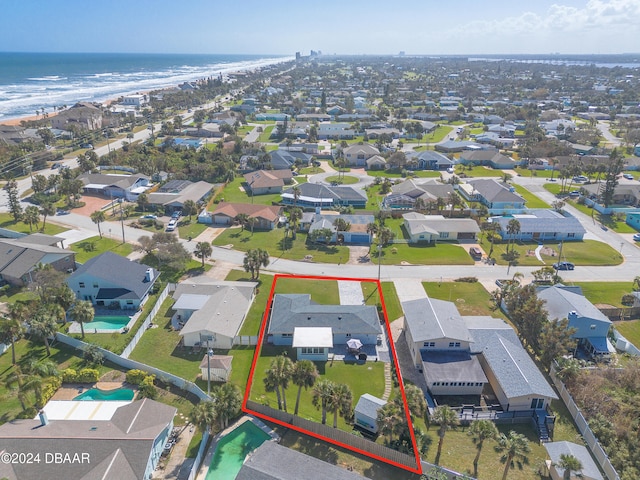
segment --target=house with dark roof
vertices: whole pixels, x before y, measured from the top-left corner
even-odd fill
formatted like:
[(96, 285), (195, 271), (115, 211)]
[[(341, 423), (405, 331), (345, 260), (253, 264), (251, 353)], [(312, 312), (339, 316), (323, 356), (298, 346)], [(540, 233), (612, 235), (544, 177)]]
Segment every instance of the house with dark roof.
[(17, 480), (54, 478), (73, 479), (135, 480), (152, 478), (172, 429), (176, 408), (146, 398), (118, 407), (109, 419), (60, 419), (48, 420), (44, 412), (40, 418), (14, 420), (0, 426), (0, 452), (31, 452), (40, 462), (0, 463), (0, 477)]
[(576, 332), (571, 336), (578, 341), (578, 347), (583, 349), (590, 355), (597, 359), (607, 359), (615, 350), (608, 338), (608, 333), (613, 323), (584, 296), (570, 287), (559, 285), (546, 287), (539, 287), (537, 294), (538, 298), (546, 302), (545, 307), (548, 311), (550, 320), (557, 321), (567, 318), (569, 328), (575, 328)]
[(115, 174), (85, 173), (77, 177), (83, 184), (83, 192), (102, 195), (108, 198), (123, 198), (129, 201), (136, 201), (139, 194), (143, 193), (151, 187), (150, 180), (146, 175), (138, 174), (127, 175)]
[(452, 153), (466, 151), (484, 150), (487, 147), (473, 141), (462, 141), (448, 140), (443, 142), (442, 142), (435, 145), (435, 150), (441, 152), (448, 153)]
[(303, 183), (298, 186), (300, 194), (296, 201), (293, 189), (286, 189), (282, 195), (282, 203), (289, 205), (296, 204), (302, 207), (310, 207), (331, 208), (335, 206), (343, 206), (366, 207), (367, 195), (361, 190), (346, 186), (330, 186), (312, 183)]
[[(322, 305), (312, 302), (310, 294), (276, 294), (273, 300), (267, 333), (269, 343), (280, 346), (292, 346), (299, 349), (299, 354), (304, 358), (311, 358), (317, 361), (327, 359), (330, 348), (346, 351), (347, 341), (353, 338), (361, 341), (363, 345), (376, 345), (379, 336), (382, 332), (376, 308), (368, 305)], [(330, 337), (326, 338), (325, 333), (330, 329)], [(309, 345), (320, 341), (322, 345)], [(332, 346), (327, 345), (331, 342)]]
[(252, 195), (257, 195), (277, 193), (281, 193), (284, 186), (292, 183), (293, 181), (292, 171), (288, 169), (281, 170), (261, 170), (245, 174), (246, 188), (250, 191)]
[(145, 302), (151, 290), (159, 275), (158, 271), (146, 265), (131, 261), (126, 258), (111, 252), (106, 252), (89, 260), (66, 279), (66, 283), (76, 295), (79, 300), (87, 300), (97, 307), (108, 307), (115, 306), (121, 309), (139, 309)]
[(299, 150), (291, 150), (279, 149), (268, 153), (271, 165), (274, 170), (290, 169), (298, 164), (305, 166), (309, 165), (312, 159), (312, 155)]
[(186, 180), (170, 180), (156, 191), (146, 195), (150, 204), (164, 209), (165, 213), (170, 214), (175, 211), (181, 211), (185, 203), (190, 200), (197, 204), (205, 202), (211, 195), (215, 185), (209, 183), (204, 181), (193, 182)]
[(496, 211), (525, 209), (525, 199), (516, 193), (514, 188), (503, 182), (492, 179), (475, 179), (459, 185), (458, 191), (464, 199), (470, 202), (478, 202), (483, 204), (490, 210)]
[[(528, 210), (527, 213), (518, 214), (514, 214), (507, 217), (503, 216), (491, 217), (490, 221), (499, 225), (500, 229), (498, 233), (503, 240), (540, 241), (581, 241), (586, 231), (578, 219), (567, 212), (560, 213), (554, 210), (546, 209), (537, 209), (535, 210)], [(508, 224), (512, 219), (516, 219), (520, 224), (520, 231), (516, 234), (508, 234)]]
[(485, 166), (497, 169), (512, 169), (521, 163), (505, 155), (501, 154), (498, 150), (492, 149), (487, 150), (471, 151), (466, 151), (461, 154), (459, 160), (459, 164), (466, 165)]
[(349, 146), (343, 150), (343, 154), (346, 161), (349, 166), (353, 166), (362, 167), (366, 166), (366, 162), (369, 158), (380, 155), (380, 151), (374, 146), (367, 143), (360, 144), (355, 144)]
[(53, 129), (67, 130), (74, 125), (81, 130), (87, 130), (91, 131), (103, 128), (103, 121), (102, 110), (94, 104), (86, 102), (80, 102), (70, 107), (49, 118)]
[[(323, 241), (331, 243), (358, 244), (362, 244), (369, 245), (372, 240), (372, 234), (367, 231), (367, 226), (375, 221), (374, 215), (323, 215), (319, 213), (305, 212), (300, 221), (300, 230), (310, 232), (325, 228), (330, 229), (333, 233), (331, 239), (323, 239)], [(344, 220), (349, 223), (350, 227), (348, 231), (342, 231), (338, 232), (335, 223), (339, 218)]]
[[(636, 207), (640, 205), (640, 185), (636, 184), (624, 184), (622, 185), (617, 185), (614, 189), (611, 205), (623, 205)], [(601, 195), (602, 191), (601, 184), (597, 183), (591, 184), (584, 184), (580, 186), (580, 191), (591, 200), (598, 202), (601, 202)]]
[(303, 478), (341, 480), (367, 480), (367, 478), (338, 466), (283, 446), (274, 442), (265, 442), (246, 458), (235, 480), (299, 480)]
[(474, 240), (480, 231), (479, 227), (476, 221), (471, 219), (460, 219), (446, 218), (441, 215), (425, 215), (415, 212), (403, 214), (403, 224), (409, 236), (409, 243), (434, 243), (439, 240)]
[(172, 308), (175, 312), (173, 320), (178, 327), (185, 346), (205, 346), (218, 349), (232, 349), (234, 339), (238, 334), (254, 298), (256, 283), (250, 282), (221, 282), (199, 283), (187, 282), (178, 284), (172, 296), (175, 302)]
[(62, 239), (48, 235), (32, 234), (24, 237), (12, 239), (0, 238), (0, 280), (15, 286), (23, 286), (32, 282), (32, 275), (39, 265), (49, 265), (57, 271), (69, 273), (75, 269), (75, 252), (54, 246)]
[(445, 170), (451, 167), (456, 163), (441, 153), (431, 150), (418, 151), (412, 151), (407, 153), (407, 168), (421, 170)]
[(417, 179), (408, 179), (392, 186), (391, 193), (383, 199), (383, 208), (394, 210), (409, 210), (414, 208), (417, 199), (421, 199), (426, 207), (430, 204), (435, 205), (439, 199), (447, 200), (451, 194), (456, 193), (452, 184), (444, 184), (434, 179)]
[(245, 214), (253, 221), (253, 229), (270, 230), (276, 227), (282, 214), (282, 207), (278, 206), (269, 206), (257, 204), (251, 204), (228, 202), (220, 202), (213, 212), (202, 212), (198, 217), (198, 222), (201, 223), (219, 225), (232, 225), (238, 215)]

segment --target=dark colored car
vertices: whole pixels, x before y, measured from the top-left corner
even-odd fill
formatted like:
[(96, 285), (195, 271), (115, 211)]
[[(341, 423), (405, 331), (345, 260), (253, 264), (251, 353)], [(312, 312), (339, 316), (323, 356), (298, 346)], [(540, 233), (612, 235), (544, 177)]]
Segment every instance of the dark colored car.
[(553, 264), (553, 268), (556, 270), (574, 270), (575, 266), (573, 263), (564, 261), (566, 262), (560, 262)]

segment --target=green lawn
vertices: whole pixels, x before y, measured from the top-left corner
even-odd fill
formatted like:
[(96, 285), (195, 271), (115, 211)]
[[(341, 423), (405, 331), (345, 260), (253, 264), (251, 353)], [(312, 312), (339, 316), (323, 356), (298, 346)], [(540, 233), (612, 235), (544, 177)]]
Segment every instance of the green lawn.
[(275, 127), (275, 125), (271, 125), (263, 127), (263, 132), (259, 135), (258, 140), (258, 142), (265, 143), (269, 142), (270, 140), (271, 134), (273, 130)]
[(190, 221), (187, 217), (181, 220), (178, 225), (178, 229), (179, 237), (185, 239), (191, 238), (193, 239), (195, 238), (207, 229), (207, 224), (202, 224), (197, 222), (197, 217), (194, 216)]
[(308, 255), (312, 255), (312, 262), (331, 263), (347, 262), (349, 255), (348, 247), (342, 246), (318, 244), (311, 244), (306, 242), (307, 237), (306, 233), (298, 233), (295, 242), (290, 235), (284, 243), (284, 229), (276, 229), (269, 231), (254, 231), (253, 236), (250, 230), (243, 231), (239, 228), (228, 228), (214, 240), (213, 244), (218, 246), (233, 245), (234, 250), (245, 251), (255, 248), (261, 248), (267, 250), (271, 256), (293, 260), (302, 260)]
[[(403, 316), (403, 311), (396, 292), (395, 286), (393, 282), (381, 282), (383, 296), (389, 322), (391, 322)], [(377, 284), (373, 282), (362, 282), (361, 285), (366, 304), (369, 305), (376, 305), (380, 304), (380, 299), (377, 290)]]
[(408, 171), (404, 177), (402, 171), (395, 169), (389, 169), (387, 170), (368, 170), (367, 173), (370, 176), (375, 177), (392, 178), (394, 179), (399, 178), (409, 178), (413, 177), (424, 178), (440, 178), (442, 172), (430, 170), (426, 170)]
[(631, 343), (638, 348), (640, 348), (640, 320), (632, 320), (628, 321), (623, 321), (615, 322), (615, 328)]
[(527, 208), (534, 209), (540, 208), (547, 209), (552, 207), (548, 204), (532, 193), (524, 187), (520, 185), (516, 184), (512, 184), (518, 194), (522, 196), (525, 199)]
[(8, 213), (0, 213), (0, 227), (27, 234), (40, 232), (50, 235), (55, 235), (66, 231), (69, 229), (49, 222), (54, 218), (49, 216), (43, 232), (42, 230), (42, 220), (38, 226), (33, 225), (31, 230), (29, 226), (21, 221), (17, 222), (14, 221), (12, 216)]
[(304, 175), (312, 175), (320, 173), (323, 173), (324, 171), (322, 168), (318, 167), (307, 167), (299, 170), (299, 174)]
[(505, 318), (500, 310), (493, 311), (491, 308), (492, 304), (490, 295), (481, 283), (453, 282), (423, 282), (423, 285), (429, 297), (441, 300), (450, 301), (454, 302), (461, 315), (466, 316), (489, 316)]
[(350, 184), (354, 184), (359, 182), (359, 178), (353, 176), (347, 175), (333, 175), (335, 176), (330, 176), (326, 178), (326, 181), (332, 183), (330, 182), (335, 182), (339, 184), (350, 185)]
[[(277, 202), (281, 200), (281, 194), (276, 194), (256, 195), (252, 197), (243, 190), (241, 188), (245, 182), (244, 177), (238, 177), (226, 185), (223, 190), (218, 196), (217, 199), (221, 201), (243, 203), (252, 203), (264, 205), (272, 205), (272, 202)], [(215, 208), (215, 204), (211, 207)]]
[(15, 303), (19, 301), (23, 302), (37, 298), (37, 294), (29, 289), (28, 287), (15, 287), (8, 284), (0, 288), (0, 303)]
[(543, 186), (546, 190), (555, 195), (559, 195), (561, 191), (561, 187), (560, 183), (545, 183)]
[(300, 294), (310, 294), (313, 302), (324, 305), (340, 305), (340, 300), (337, 281), (312, 279), (294, 278), (278, 278), (275, 293)]
[[(241, 328), (240, 335), (248, 335), (253, 336), (258, 334), (266, 307), (271, 287), (273, 276), (261, 273), (261, 278), (258, 282), (257, 293)], [(230, 281), (250, 281), (250, 274), (239, 270), (230, 271), (225, 280)]]
[(455, 168), (455, 173), (462, 178), (467, 177), (502, 177), (506, 173), (501, 170), (493, 169), (488, 167), (480, 166), (473, 166), (470, 170), (467, 166), (461, 165), (457, 165)]
[(69, 248), (76, 252), (76, 261), (79, 263), (84, 263), (88, 260), (105, 252), (109, 251), (125, 257), (133, 251), (132, 245), (127, 243), (124, 244), (111, 238), (95, 236), (71, 245)]
[(436, 143), (441, 142), (444, 138), (448, 136), (450, 132), (454, 129), (454, 127), (446, 126), (442, 126), (438, 127), (432, 132), (423, 136), (423, 138), (418, 142), (432, 143)]
[[(622, 263), (623, 259), (619, 252), (607, 244), (593, 240), (586, 240), (574, 242), (563, 242), (562, 258), (577, 265), (588, 265), (597, 266), (618, 265)], [(545, 266), (535, 256), (534, 251), (539, 243), (535, 242), (517, 242), (514, 249), (520, 253), (516, 265), (531, 266)], [(508, 244), (495, 242), (493, 256), (499, 265), (507, 265), (508, 261), (503, 258)], [(541, 257), (548, 266), (558, 261), (559, 247), (559, 243), (547, 243), (547, 246), (551, 247), (555, 250), (556, 256), (550, 256), (542, 254)], [(484, 237), (480, 243), (484, 250), (488, 253), (490, 249), (490, 242)]]
[[(433, 246), (427, 246), (408, 244), (395, 244), (384, 247), (380, 263), (384, 265), (399, 265), (404, 263), (418, 265), (473, 265), (474, 261), (469, 255), (467, 251), (461, 245), (446, 243), (439, 243)], [(371, 255), (371, 260), (374, 264), (378, 262), (378, 255), (377, 251), (373, 251)]]
[(623, 307), (621, 300), (623, 295), (633, 293), (633, 286), (632, 282), (573, 282), (573, 285), (581, 287), (584, 295), (591, 303), (598, 304), (608, 304), (617, 307)]
[(372, 211), (376, 211), (380, 209), (380, 205), (384, 199), (385, 195), (380, 194), (381, 185), (374, 185), (372, 184), (366, 188), (367, 198), (368, 198), (366, 208)]

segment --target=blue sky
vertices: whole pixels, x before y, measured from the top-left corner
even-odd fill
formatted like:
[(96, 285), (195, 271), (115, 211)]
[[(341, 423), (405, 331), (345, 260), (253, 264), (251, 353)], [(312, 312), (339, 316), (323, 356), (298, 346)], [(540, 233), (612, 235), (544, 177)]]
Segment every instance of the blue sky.
[(326, 0), (320, 1), (242, 0), (238, 2), (215, 0), (110, 0), (104, 1), (70, 0), (4, 0), (0, 20), (0, 51), (66, 52), (225, 53), (266, 54), (292, 54), (298, 50), (307, 55), (312, 48), (327, 54), (396, 54), (401, 50), (411, 54), (601, 53), (640, 52), (640, 0), (558, 0), (554, 1), (480, 0), (435, 1), (431, 0)]

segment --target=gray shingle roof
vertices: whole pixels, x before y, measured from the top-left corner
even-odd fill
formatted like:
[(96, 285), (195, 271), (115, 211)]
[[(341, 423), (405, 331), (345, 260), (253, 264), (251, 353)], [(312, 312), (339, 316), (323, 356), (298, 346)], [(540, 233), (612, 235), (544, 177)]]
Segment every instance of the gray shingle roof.
[(366, 478), (337, 466), (285, 447), (273, 442), (265, 442), (246, 459), (235, 480), (290, 480), (311, 479), (352, 480), (366, 480)]
[[(320, 184), (307, 183), (303, 183), (297, 186), (299, 187), (301, 197), (316, 198), (339, 200), (362, 200), (366, 201), (367, 198), (365, 193), (350, 187), (331, 187)], [(283, 193), (292, 196), (293, 194), (293, 189), (291, 188), (284, 191)]]
[(567, 317), (570, 311), (575, 311), (581, 317), (585, 317), (611, 324), (610, 320), (584, 296), (561, 287), (557, 286), (552, 286), (538, 291), (537, 296), (541, 299), (547, 301), (545, 306), (549, 314), (549, 319), (562, 319)]
[[(31, 236), (17, 239), (0, 239), (0, 273), (15, 278), (19, 278), (31, 270), (40, 263), (50, 263), (66, 256), (73, 256), (74, 252), (70, 250), (65, 250), (52, 246), (38, 242), (36, 238), (30, 240), (36, 240), (36, 242), (27, 240)], [(74, 267), (70, 261), (69, 268)]]
[(517, 219), (520, 224), (520, 232), (530, 232), (534, 233), (539, 232), (544, 233), (548, 232), (584, 234), (586, 231), (578, 219), (568, 214), (566, 216), (553, 210), (531, 210), (525, 214), (517, 214), (510, 217), (492, 217), (492, 221), (498, 223), (502, 231), (506, 232), (509, 221), (513, 218)]
[(402, 307), (405, 314), (405, 323), (411, 332), (411, 336), (414, 342), (430, 341), (443, 338), (468, 342), (472, 339), (463, 320), (454, 304), (451, 302), (428, 298), (424, 298), (402, 302)]
[(307, 294), (277, 294), (274, 298), (268, 331), (270, 334), (293, 333), (295, 327), (331, 327), (334, 334), (341, 334), (350, 333), (354, 335), (363, 334), (380, 334), (381, 328), (375, 306), (357, 305), (320, 305), (311, 303), (311, 297)]
[(359, 399), (355, 407), (354, 412), (356, 413), (360, 413), (374, 419), (377, 417), (377, 413), (379, 409), (383, 407), (387, 403), (386, 401), (367, 393), (362, 395)]
[(437, 351), (421, 350), (421, 355), (423, 362), (424, 368), (430, 381), (436, 382), (440, 381), (453, 382), (474, 382), (487, 383), (488, 381), (477, 356), (471, 354), (467, 351)]
[[(554, 464), (559, 464), (561, 454), (572, 455), (578, 459), (582, 465), (581, 473), (585, 479), (594, 480), (605, 480), (586, 447), (581, 445), (566, 441), (559, 441), (557, 442), (548, 442), (543, 444), (550, 458)], [(561, 477), (564, 473), (564, 469), (557, 466), (555, 468)]]

